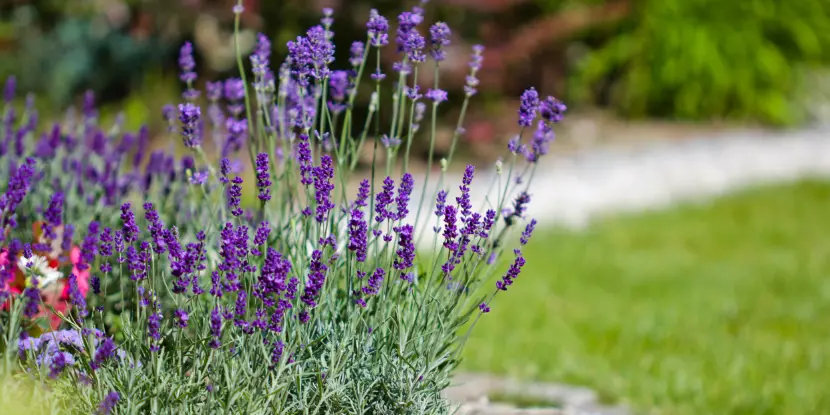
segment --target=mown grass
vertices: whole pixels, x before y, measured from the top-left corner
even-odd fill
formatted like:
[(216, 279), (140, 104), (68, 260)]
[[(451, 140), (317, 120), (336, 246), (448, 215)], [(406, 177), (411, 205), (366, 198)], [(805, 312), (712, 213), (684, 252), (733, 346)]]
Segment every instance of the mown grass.
[(830, 413), (830, 237), (830, 182), (805, 181), (798, 184), (757, 189), (708, 203), (684, 206), (668, 211), (605, 219), (584, 231), (540, 230), (528, 247), (526, 269), (507, 293), (499, 293), (491, 313), (480, 321), (467, 344), (463, 370), (504, 373), (523, 378), (568, 382), (593, 387), (607, 400), (622, 401), (642, 413), (690, 415), (713, 414), (807, 414)]

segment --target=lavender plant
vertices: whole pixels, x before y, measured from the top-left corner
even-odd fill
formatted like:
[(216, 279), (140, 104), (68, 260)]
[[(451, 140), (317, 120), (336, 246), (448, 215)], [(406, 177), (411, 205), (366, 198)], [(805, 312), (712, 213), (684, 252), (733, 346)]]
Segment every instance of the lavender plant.
[[(15, 165), (1, 202), (3, 224), (13, 231), (17, 212), (33, 221), (36, 206), (46, 206), (41, 227), (47, 242), (56, 227), (78, 229), (79, 261), (67, 279), (66, 309), (49, 308), (66, 329), (28, 338), (26, 329), (37, 316), (27, 308), (44, 301), (37, 291), (52, 269), (38, 266), (29, 244), (16, 243), (2, 275), (23, 274), (27, 292), (6, 295), (3, 340), (6, 370), (20, 364), (20, 374), (49, 385), (65, 411), (105, 413), (447, 413), (451, 409), (440, 395), (458, 361), (469, 331), (494, 305), (494, 298), (516, 281), (525, 263), (521, 249), (530, 239), (537, 221), (526, 222), (527, 188), (541, 157), (545, 155), (566, 107), (552, 96), (542, 100), (532, 87), (522, 95), (517, 137), (510, 141), (506, 176), (502, 161), (497, 164), (499, 195), (476, 206), (470, 193), (476, 169), (468, 164), (460, 183), (445, 183), (446, 171), (463, 130), (465, 110), (476, 91), (483, 47), (474, 47), (459, 121), (433, 192), (423, 177), (420, 195), (413, 195), (417, 183), (407, 164), (413, 140), (429, 139), (431, 171), (438, 108), (449, 96), (438, 85), (438, 73), (452, 34), (446, 23), (423, 26), (424, 10), (418, 7), (399, 15), (394, 48), (398, 56), (391, 96), (386, 97), (379, 54), (390, 44), (389, 21), (373, 10), (367, 22), (367, 39), (351, 43), (347, 68), (335, 69), (331, 10), (324, 10), (322, 22), (288, 43), (289, 57), (278, 67), (271, 67), (269, 39), (260, 34), (255, 52), (246, 58), (238, 52), (239, 78), (207, 83), (202, 98), (190, 44), (181, 48), (182, 103), (162, 110), (171, 127), (169, 133), (187, 149), (181, 168), (171, 167), (170, 155), (151, 156), (143, 174), (121, 167), (129, 152), (147, 151), (122, 144), (127, 134), (84, 140), (104, 149), (80, 163), (107, 171), (84, 203), (77, 186), (86, 179), (54, 183), (61, 196), (43, 196), (44, 177), (56, 177), (47, 156), (21, 162), (27, 151), (7, 159)], [(374, 162), (366, 177), (354, 177), (358, 150), (371, 144)], [(360, 89), (372, 90), (368, 117), (360, 121), (352, 111)], [(435, 85), (421, 92), (417, 72), (433, 69)], [(433, 253), (418, 254), (418, 240), (431, 236)], [(391, 125), (381, 127), (381, 110), (391, 113)], [(78, 274), (91, 272), (87, 293)], [(428, 129), (420, 129), (427, 107), (431, 109)], [(249, 210), (242, 201), (247, 192), (255, 196)], [(241, 3), (234, 8), (238, 34)], [(241, 168), (248, 162), (254, 171), (246, 176)]]

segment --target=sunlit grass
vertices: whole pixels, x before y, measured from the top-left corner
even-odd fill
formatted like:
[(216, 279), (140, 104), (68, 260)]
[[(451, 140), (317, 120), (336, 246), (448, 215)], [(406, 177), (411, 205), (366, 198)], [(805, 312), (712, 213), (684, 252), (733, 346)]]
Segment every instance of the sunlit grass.
[(491, 313), (476, 327), (465, 351), (464, 370), (504, 372), (525, 378), (570, 382), (594, 387), (606, 399), (627, 402), (644, 413), (654, 411), (665, 414), (797, 414), (830, 413), (830, 276), (830, 183), (806, 182), (794, 185), (760, 189), (702, 205), (682, 207), (665, 212), (603, 220), (583, 233), (560, 230), (538, 231), (528, 248), (526, 269), (507, 294), (499, 295)]

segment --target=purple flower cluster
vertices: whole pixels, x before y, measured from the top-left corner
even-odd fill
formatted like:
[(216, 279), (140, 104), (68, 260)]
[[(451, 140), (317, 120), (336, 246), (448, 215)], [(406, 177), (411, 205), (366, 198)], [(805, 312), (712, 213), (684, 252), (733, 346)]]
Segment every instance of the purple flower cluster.
[(368, 30), (370, 45), (377, 47), (388, 45), (388, 33), (389, 27), (387, 19), (379, 14), (374, 8), (370, 12), (370, 17), (366, 25)]
[[(316, 249), (312, 253), (310, 265), (310, 272), (301, 300), (304, 303), (310, 308), (317, 307), (317, 300), (325, 283), (328, 267), (323, 263), (322, 258), (323, 251)], [(308, 321), (308, 314), (306, 313), (301, 315), (301, 319), (304, 323)]]
[(426, 93), (426, 97), (431, 100), (437, 105), (448, 100), (448, 96), (446, 91), (439, 89), (428, 89), (430, 90)]
[(381, 192), (376, 194), (375, 211), (376, 214), (375, 221), (379, 223), (387, 219), (391, 220), (395, 220), (395, 213), (387, 207), (393, 203), (395, 185), (394, 180), (388, 176), (384, 179)]
[(242, 191), (241, 184), (243, 183), (243, 179), (238, 176), (231, 180), (231, 184), (232, 183), (228, 192), (228, 205), (230, 209), (230, 213), (234, 216), (241, 216), (243, 212), (240, 206), (241, 202)]
[(139, 233), (140, 231), (136, 223), (134, 214), (131, 209), (131, 204), (128, 202), (121, 205), (121, 219), (123, 224), (122, 233), (125, 243), (130, 244), (138, 240)]
[(299, 134), (299, 143), (297, 147), (297, 159), (300, 169), (301, 182), (305, 187), (313, 183), (312, 172), (313, 168), (310, 144), (308, 135), (304, 134)]
[[(398, 235), (398, 244), (399, 248), (396, 252), (397, 256), (393, 265), (395, 269), (402, 271), (409, 269), (413, 266), (415, 257), (415, 249), (413, 240), (414, 232), (414, 227), (408, 224), (395, 229)], [(403, 272), (400, 278), (404, 278)]]
[(450, 43), (451, 30), (447, 24), (443, 22), (437, 22), (430, 27), (430, 53), (435, 61), (441, 61), (445, 60), (445, 56), (444, 47), (448, 46)]
[(474, 45), (472, 58), (469, 64), (470, 69), (470, 73), (466, 78), (464, 90), (467, 97), (471, 97), (477, 93), (477, 87), (479, 84), (478, 78), (476, 77), (477, 73), (481, 68), (483, 61), (483, 55), (484, 47), (481, 45)]
[(201, 112), (200, 107), (188, 102), (189, 103), (179, 104), (178, 108), (179, 112), (179, 120), (181, 123), (181, 133), (185, 146), (189, 148), (199, 147), (201, 144), (201, 140), (199, 128), (199, 124), (201, 116)]
[(401, 179), (400, 185), (398, 189), (398, 194), (396, 199), (397, 209), (396, 219), (402, 220), (409, 214), (408, 205), (414, 186), (414, 181), (413, 176), (409, 173), (404, 173)]
[(290, 63), (291, 61), (292, 72), (297, 78), (301, 85), (306, 85), (308, 76), (320, 80), (325, 79), (330, 73), (328, 65), (334, 61), (334, 46), (327, 34), (327, 30), (320, 26), (315, 26), (308, 30), (305, 37), (297, 37), (296, 41), (289, 41), (287, 44)]
[(367, 259), (368, 243), (368, 228), (362, 208), (364, 208), (370, 192), (369, 180), (365, 179), (361, 181), (357, 199), (350, 213), (349, 228), (349, 238), (348, 249), (355, 253), (356, 261), (363, 262)]
[(315, 218), (318, 223), (324, 223), (328, 216), (328, 212), (336, 206), (331, 199), (331, 193), (334, 189), (334, 184), (330, 182), (334, 176), (334, 171), (332, 159), (329, 155), (322, 155), (319, 166), (313, 168), (312, 173), (315, 192), (316, 205)]
[(115, 343), (111, 338), (107, 337), (102, 341), (100, 343), (96, 349), (93, 359), (90, 364), (91, 370), (96, 370), (100, 368), (107, 361), (115, 357), (117, 349)]
[(353, 70), (357, 70), (357, 69), (363, 62), (365, 50), (365, 46), (363, 42), (358, 41), (354, 41), (350, 48), (350, 59), (349, 61), (353, 68)]
[(266, 323), (264, 319), (267, 310), (261, 309), (256, 311), (257, 318), (251, 325), (262, 330), (266, 329), (275, 332), (281, 332), (284, 314), (293, 306), (291, 302), (295, 297), (299, 280), (293, 277), (289, 279), (289, 275), (292, 265), (290, 261), (282, 256), (278, 251), (272, 248), (268, 248), (262, 269), (254, 288), (253, 295), (261, 300), (264, 306), (270, 310), (270, 321)]
[(496, 286), (499, 290), (506, 291), (508, 288), (519, 275), (523, 266), (525, 265), (525, 260), (519, 251), (514, 261), (500, 281), (497, 281)]
[(532, 219), (527, 225), (521, 236), (520, 241), (521, 245), (526, 245), (528, 242), (537, 223), (536, 219)]
[[(416, 28), (423, 20), (423, 15), (411, 12), (403, 12), (398, 17), (399, 24), (396, 35), (397, 51), (404, 53), (406, 58), (411, 62), (425, 62), (425, 56), (423, 51), (426, 42), (423, 36), (419, 34)], [(404, 72), (403, 68), (398, 70)]]
[(378, 267), (368, 279), (367, 283), (361, 290), (361, 292), (355, 292), (357, 297), (355, 301), (360, 306), (365, 308), (367, 304), (363, 296), (371, 296), (376, 295), (379, 291), (386, 274), (385, 269)]
[(210, 331), (212, 339), (209, 343), (209, 346), (214, 349), (218, 349), (221, 345), (221, 339), (222, 317), (219, 306), (218, 305), (213, 308), (211, 313), (210, 320)]
[(119, 394), (115, 391), (110, 391), (100, 403), (97, 411), (96, 415), (109, 415), (115, 407), (120, 399)]
[[(63, 192), (58, 191), (54, 193), (44, 214), (44, 222), (42, 226), (43, 235), (47, 241), (52, 241), (58, 237), (54, 229), (62, 224), (62, 219), (63, 207), (65, 199)], [(49, 250), (48, 246), (42, 246), (37, 248), (38, 250), (45, 251)]]
[(327, 105), (332, 113), (337, 114), (347, 109), (347, 104), (345, 103), (346, 95), (351, 86), (350, 75), (348, 71), (341, 70), (337, 70), (332, 72), (329, 78), (329, 91), (331, 98)]
[(520, 103), (520, 107), (518, 111), (519, 119), (518, 124), (522, 127), (530, 127), (533, 123), (536, 117), (536, 114), (539, 108), (539, 97), (536, 89), (532, 87), (524, 91), (524, 92), (521, 96)]
[(87, 269), (94, 263), (98, 250), (98, 240), (100, 229), (100, 224), (96, 220), (89, 223), (87, 234), (81, 246), (81, 253), (80, 257), (81, 261), (78, 265), (78, 269), (82, 271)]
[(258, 198), (264, 202), (271, 199), (270, 188), (271, 185), (269, 165), (269, 157), (267, 153), (259, 153), (256, 158), (256, 173), (257, 187), (259, 191)]
[[(21, 166), (12, 174), (7, 187), (6, 193), (0, 196), (0, 215), (3, 215), (0, 219), (0, 228), (4, 229), (7, 227), (15, 228), (17, 224), (15, 213), (18, 206), (23, 200), (29, 190), (34, 172), (35, 160), (31, 158), (27, 158), (24, 164)], [(5, 237), (0, 234), (0, 238)]]

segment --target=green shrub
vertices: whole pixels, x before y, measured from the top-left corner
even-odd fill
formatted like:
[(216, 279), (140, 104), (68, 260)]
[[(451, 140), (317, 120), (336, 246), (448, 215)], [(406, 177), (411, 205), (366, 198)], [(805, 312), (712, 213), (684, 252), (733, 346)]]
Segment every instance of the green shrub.
[(658, 116), (692, 119), (720, 118), (753, 119), (777, 125), (790, 124), (803, 120), (805, 113), (797, 104), (803, 70), (811, 66), (826, 64), (830, 59), (830, 2), (801, 0), (793, 1), (763, 0), (743, 1), (691, 0), (646, 0), (635, 3), (628, 20), (622, 24), (621, 31), (598, 41), (596, 32), (587, 37), (598, 46), (579, 63), (571, 80), (575, 97), (583, 101), (602, 94), (601, 89), (608, 88), (608, 103), (623, 114), (633, 117)]

